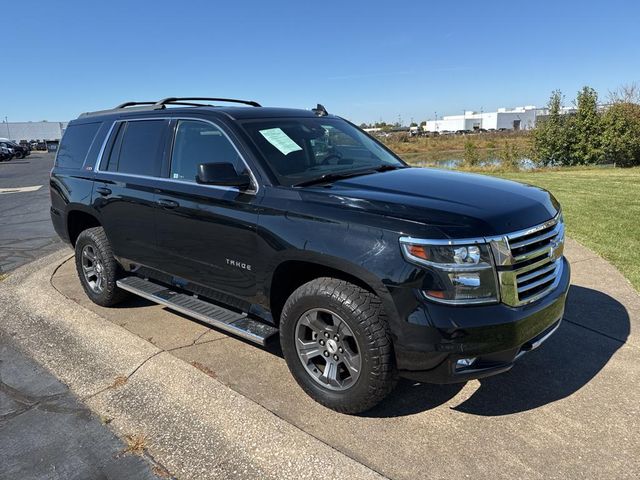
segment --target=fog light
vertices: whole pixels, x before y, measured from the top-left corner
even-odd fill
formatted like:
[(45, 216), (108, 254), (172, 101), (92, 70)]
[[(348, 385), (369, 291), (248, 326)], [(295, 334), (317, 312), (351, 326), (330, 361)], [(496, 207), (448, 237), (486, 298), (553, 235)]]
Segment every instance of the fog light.
[(476, 360), (476, 356), (472, 358), (466, 358), (457, 360), (456, 365), (456, 369), (462, 369), (470, 367)]

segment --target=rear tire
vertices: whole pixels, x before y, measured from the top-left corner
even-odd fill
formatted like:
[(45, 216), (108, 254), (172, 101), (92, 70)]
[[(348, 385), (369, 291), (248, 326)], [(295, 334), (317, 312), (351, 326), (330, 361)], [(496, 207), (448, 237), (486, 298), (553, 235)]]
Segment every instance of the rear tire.
[(111, 247), (104, 230), (102, 227), (94, 227), (81, 232), (76, 241), (75, 248), (75, 259), (76, 269), (82, 285), (87, 296), (95, 303), (101, 306), (107, 307), (115, 305), (126, 299), (129, 293), (116, 287), (116, 281), (121, 275), (121, 268), (113, 256)]
[(395, 386), (397, 375), (395, 367), (393, 350), (385, 313), (378, 297), (365, 289), (345, 281), (333, 278), (318, 278), (299, 287), (287, 300), (282, 312), (280, 324), (280, 340), (285, 359), (292, 374), (303, 390), (320, 404), (342, 413), (355, 414), (369, 410), (387, 396)]

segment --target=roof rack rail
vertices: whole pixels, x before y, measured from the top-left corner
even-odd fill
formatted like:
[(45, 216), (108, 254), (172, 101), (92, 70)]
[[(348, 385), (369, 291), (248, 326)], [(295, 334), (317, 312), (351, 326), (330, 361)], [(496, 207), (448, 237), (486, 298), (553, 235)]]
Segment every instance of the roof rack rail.
[(137, 102), (133, 101), (125, 102), (112, 109), (82, 113), (79, 117), (83, 117), (115, 113), (121, 110), (125, 109), (129, 111), (146, 110), (156, 110), (166, 108), (166, 105), (199, 106), (212, 106), (205, 103), (195, 103), (200, 101), (213, 102), (211, 101), (222, 102), (239, 103), (261, 108), (260, 104), (254, 101), (222, 98), (196, 97), (169, 97), (162, 100), (154, 102), (150, 101)]
[(153, 105), (157, 102), (149, 101), (151, 102), (141, 102), (129, 101), (131, 102), (126, 102), (119, 105), (115, 107), (115, 109), (119, 109), (128, 107), (132, 106), (147, 105)]
[(155, 103), (154, 107), (158, 108), (162, 108), (168, 104), (182, 104), (179, 102), (188, 101), (206, 101), (210, 102), (215, 101), (220, 102), (239, 103), (248, 105), (256, 107), (261, 107), (261, 105), (257, 102), (249, 100), (245, 100), (224, 98), (196, 97), (169, 97)]

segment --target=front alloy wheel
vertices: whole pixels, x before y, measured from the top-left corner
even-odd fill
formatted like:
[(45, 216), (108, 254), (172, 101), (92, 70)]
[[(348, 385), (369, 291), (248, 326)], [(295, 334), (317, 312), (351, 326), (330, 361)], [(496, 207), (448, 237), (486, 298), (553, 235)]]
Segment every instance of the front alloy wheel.
[(382, 400), (394, 387), (396, 375), (392, 342), (386, 315), (379, 298), (372, 292), (341, 279), (323, 277), (311, 281), (297, 288), (285, 302), (280, 319), (280, 342), (285, 359), (294, 378), (304, 391), (322, 405), (343, 413), (359, 413), (370, 409)]
[(358, 379), (361, 369), (361, 359), (357, 341), (350, 327), (335, 312), (321, 308), (315, 308), (304, 313), (298, 320), (296, 328), (296, 351), (302, 364), (311, 377), (321, 385), (331, 390), (345, 390), (352, 386)]

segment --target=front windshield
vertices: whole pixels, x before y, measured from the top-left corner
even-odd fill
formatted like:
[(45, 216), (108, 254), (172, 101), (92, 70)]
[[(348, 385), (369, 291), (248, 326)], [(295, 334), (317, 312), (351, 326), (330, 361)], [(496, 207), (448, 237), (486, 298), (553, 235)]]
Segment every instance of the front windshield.
[(370, 170), (382, 167), (405, 167), (403, 163), (378, 143), (347, 122), (339, 118), (313, 118), (273, 119), (243, 122), (243, 126), (266, 160), (272, 170), (278, 178), (280, 184), (288, 186), (296, 185), (329, 175)]

